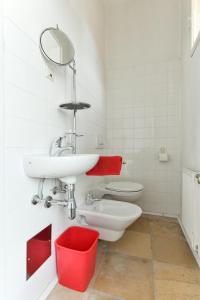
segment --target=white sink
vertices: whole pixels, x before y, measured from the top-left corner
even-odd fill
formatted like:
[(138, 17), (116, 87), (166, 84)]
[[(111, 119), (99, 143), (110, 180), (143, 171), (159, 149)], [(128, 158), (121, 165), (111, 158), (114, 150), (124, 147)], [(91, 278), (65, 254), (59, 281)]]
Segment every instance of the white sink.
[(55, 156), (35, 155), (25, 155), (23, 161), (24, 165), (24, 169), (27, 176), (34, 178), (58, 178), (64, 182), (69, 182), (69, 177), (74, 181), (76, 176), (83, 174), (92, 168), (97, 162), (99, 158), (99, 154), (74, 154), (74, 155), (54, 157)]

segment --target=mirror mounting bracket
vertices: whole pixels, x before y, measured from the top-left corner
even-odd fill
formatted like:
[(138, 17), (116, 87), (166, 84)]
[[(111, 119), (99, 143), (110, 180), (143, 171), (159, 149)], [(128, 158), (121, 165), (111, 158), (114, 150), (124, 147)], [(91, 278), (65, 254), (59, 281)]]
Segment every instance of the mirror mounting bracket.
[(74, 72), (75, 75), (76, 73), (77, 72), (75, 59), (74, 58), (73, 62), (68, 65), (70, 69)]

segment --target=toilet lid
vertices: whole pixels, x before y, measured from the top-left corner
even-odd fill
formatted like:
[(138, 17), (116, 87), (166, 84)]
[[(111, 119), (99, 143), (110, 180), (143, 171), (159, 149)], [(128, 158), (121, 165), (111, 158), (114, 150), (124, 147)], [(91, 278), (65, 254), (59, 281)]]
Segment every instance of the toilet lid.
[(112, 182), (106, 185), (106, 189), (115, 191), (128, 192), (137, 192), (143, 190), (143, 186), (141, 184), (132, 182)]

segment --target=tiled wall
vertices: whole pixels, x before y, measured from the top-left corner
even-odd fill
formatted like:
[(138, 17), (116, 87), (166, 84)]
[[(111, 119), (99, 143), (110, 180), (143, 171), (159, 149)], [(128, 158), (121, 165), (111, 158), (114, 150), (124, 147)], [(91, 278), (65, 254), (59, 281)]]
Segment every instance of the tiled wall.
[[(181, 157), (180, 153), (181, 133), (180, 127), (181, 109), (181, 97), (180, 93), (181, 73), (180, 48), (180, 10), (179, 1), (162, 1), (162, 5), (157, 0), (145, 1), (114, 1), (110, 0), (105, 4), (106, 10), (106, 74), (107, 96), (107, 132), (108, 152), (114, 154), (121, 154), (127, 163), (120, 177), (114, 180), (128, 179), (142, 183), (145, 189), (143, 197), (139, 202), (145, 212), (169, 215), (178, 215), (180, 210), (180, 183)], [(158, 162), (158, 152), (161, 146), (166, 146), (169, 154), (169, 162), (165, 163)], [(152, 9), (156, 6), (157, 10)]]
[[(109, 70), (108, 76), (115, 77), (108, 89), (108, 94), (107, 131), (107, 136), (109, 152), (115, 154), (121, 154), (127, 163), (122, 173), (122, 176), (143, 184), (145, 188), (144, 197), (140, 203), (145, 211), (155, 213), (162, 213), (171, 215), (179, 213), (180, 181), (180, 99), (179, 93), (180, 79), (180, 66), (179, 62), (173, 62), (134, 68), (120, 68)], [(158, 160), (158, 151), (161, 146), (166, 146), (170, 156), (170, 162), (161, 164)], [(129, 82), (125, 83), (127, 72), (129, 73)], [(126, 87), (122, 86), (124, 81)]]
[[(56, 276), (56, 270), (54, 252), (54, 244), (52, 244), (53, 254), (45, 263), (30, 279), (26, 282), (26, 241), (48, 225), (52, 223), (53, 235), (53, 241), (68, 226), (72, 224), (67, 218), (66, 209), (55, 207), (46, 210), (41, 204), (34, 207), (31, 203), (31, 198), (37, 191), (38, 180), (27, 178), (24, 173), (22, 161), (23, 155), (27, 153), (47, 153), (51, 142), (56, 137), (63, 134), (64, 130), (71, 128), (72, 124), (72, 113), (64, 113), (58, 109), (59, 104), (70, 100), (71, 84), (71, 77), (69, 69), (65, 75), (65, 68), (53, 68), (54, 76), (54, 81), (47, 80), (45, 64), (39, 52), (39, 34), (46, 27), (53, 26), (59, 24), (60, 28), (68, 34), (74, 44), (76, 55), (78, 76), (77, 89), (78, 100), (91, 103), (92, 107), (89, 111), (82, 111), (77, 114), (78, 120), (78, 131), (86, 135), (78, 143), (78, 152), (96, 152), (95, 145), (95, 137), (98, 132), (104, 135), (105, 125), (105, 104), (103, 74), (103, 58), (102, 43), (104, 37), (103, 30), (103, 12), (101, 2), (92, 0), (68, 1), (27, 1), (21, 0), (13, 1), (7, 0), (5, 4), (4, 33), (5, 53), (5, 134), (6, 138), (5, 145), (5, 189), (6, 243), (6, 293), (5, 300), (37, 300), (43, 292)], [(96, 181), (83, 175), (77, 182), (76, 189), (76, 197), (78, 205), (84, 199), (85, 193)], [(44, 195), (49, 194), (49, 189), (53, 187), (54, 182), (49, 180), (45, 185)], [(97, 18), (92, 18), (90, 14), (97, 15)]]

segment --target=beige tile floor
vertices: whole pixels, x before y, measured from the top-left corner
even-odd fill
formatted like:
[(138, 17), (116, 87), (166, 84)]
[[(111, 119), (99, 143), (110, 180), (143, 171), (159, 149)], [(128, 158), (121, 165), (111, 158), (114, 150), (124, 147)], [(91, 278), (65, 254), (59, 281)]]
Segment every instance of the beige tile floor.
[(59, 285), (58, 284), (46, 300), (200, 300), (200, 270), (197, 265), (185, 240), (180, 228), (175, 219), (147, 216), (143, 216), (137, 222), (130, 226), (120, 241), (113, 243), (100, 242), (97, 260), (96, 271), (92, 280), (86, 292), (84, 293), (73, 291)]

